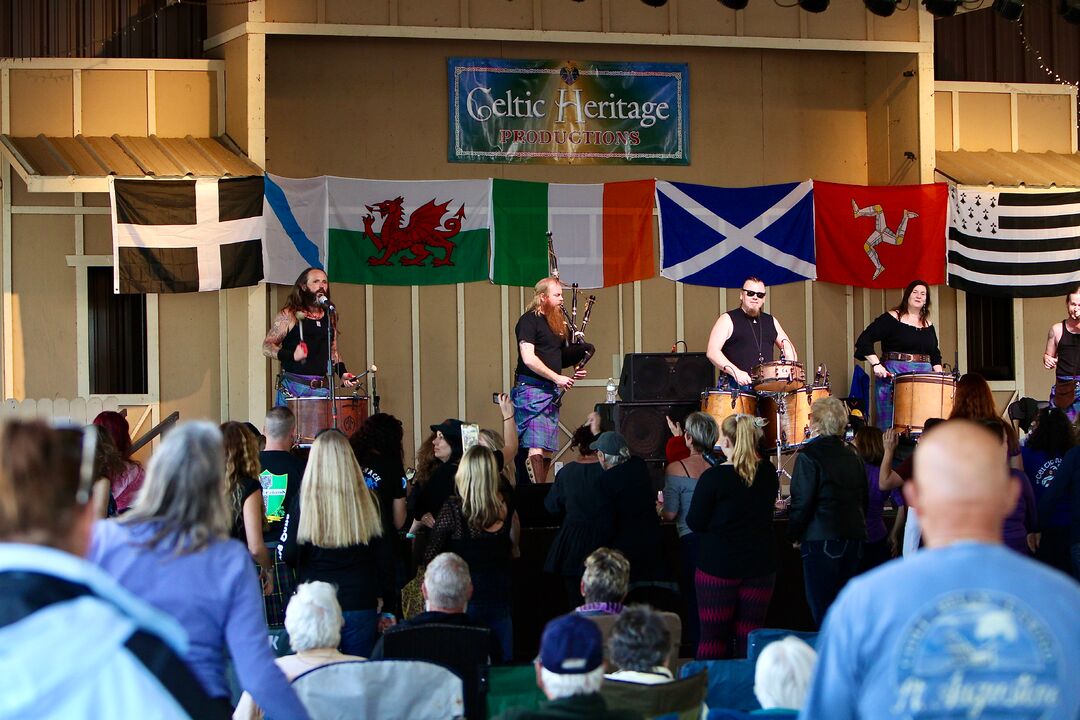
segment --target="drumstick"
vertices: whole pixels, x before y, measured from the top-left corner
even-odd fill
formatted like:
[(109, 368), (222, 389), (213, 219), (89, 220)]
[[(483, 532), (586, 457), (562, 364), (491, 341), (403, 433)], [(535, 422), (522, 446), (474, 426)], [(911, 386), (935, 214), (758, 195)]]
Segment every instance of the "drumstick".
[(302, 321), (307, 315), (302, 311), (297, 311), (295, 314), (297, 319), (299, 331), (299, 345), (304, 347), (305, 353), (307, 352), (306, 345), (303, 338), (303, 325)]

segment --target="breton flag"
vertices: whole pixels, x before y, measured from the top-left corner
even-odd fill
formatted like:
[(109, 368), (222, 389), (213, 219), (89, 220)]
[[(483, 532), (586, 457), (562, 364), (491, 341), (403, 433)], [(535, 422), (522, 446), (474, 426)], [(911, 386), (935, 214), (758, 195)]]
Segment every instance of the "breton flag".
[(110, 190), (114, 256), (114, 293), (168, 293), (208, 291), (254, 285), (263, 279), (262, 249), (263, 221), (263, 177), (185, 180), (126, 180), (110, 178)]
[(690, 284), (730, 288), (740, 287), (748, 276), (758, 277), (768, 286), (816, 278), (812, 181), (737, 189), (656, 181), (656, 203), (659, 209), (661, 276)]
[(266, 282), (291, 286), (301, 273), (311, 266), (325, 270), (328, 202), (327, 195), (327, 178), (323, 176), (301, 179), (285, 178), (267, 173), (264, 177), (264, 197), (263, 210), (266, 226), (263, 242), (263, 262)]
[(653, 277), (655, 273), (652, 221), (654, 180), (631, 181), (596, 184), (557, 184), (495, 179), (492, 188), (493, 233), (490, 278), (495, 284), (531, 286), (549, 274), (547, 236), (550, 231), (561, 280), (566, 285), (577, 284), (584, 289), (601, 288)]
[(1080, 192), (998, 191), (959, 186), (950, 189), (951, 209), (948, 256), (948, 284), (953, 287), (982, 295), (1017, 297), (1049, 297), (1063, 295), (1080, 284)]

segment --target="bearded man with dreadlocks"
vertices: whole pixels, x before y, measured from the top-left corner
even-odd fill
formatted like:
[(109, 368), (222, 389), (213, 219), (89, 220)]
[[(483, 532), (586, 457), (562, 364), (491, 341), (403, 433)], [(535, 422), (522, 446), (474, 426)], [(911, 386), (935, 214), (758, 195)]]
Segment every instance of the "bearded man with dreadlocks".
[[(326, 376), (328, 352), (334, 370), (347, 388), (355, 386), (358, 378), (347, 371), (338, 352), (337, 314), (331, 301), (326, 272), (317, 268), (308, 268), (299, 275), (284, 305), (275, 317), (270, 330), (263, 343), (263, 355), (281, 362), (282, 370), (275, 399), (275, 406), (285, 406), (287, 397), (328, 397), (331, 379)], [(330, 348), (327, 347), (327, 323), (330, 323)]]
[(561, 374), (562, 368), (575, 366), (592, 346), (587, 343), (569, 344), (570, 332), (563, 308), (563, 290), (559, 278), (547, 277), (536, 283), (534, 299), (517, 323), (515, 330), (519, 352), (515, 381), (511, 396), (521, 447), (527, 449), (526, 469), (533, 482), (546, 482), (549, 457), (544, 456), (557, 450), (559, 412), (558, 395), (587, 374), (585, 369), (577, 369), (570, 375)]

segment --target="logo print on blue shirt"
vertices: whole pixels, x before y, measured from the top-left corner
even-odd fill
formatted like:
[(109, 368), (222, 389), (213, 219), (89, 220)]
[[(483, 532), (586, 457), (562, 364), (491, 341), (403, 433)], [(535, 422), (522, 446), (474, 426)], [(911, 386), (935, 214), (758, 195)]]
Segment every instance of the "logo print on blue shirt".
[(966, 717), (1040, 718), (1057, 705), (1063, 683), (1075, 681), (1062, 677), (1062, 651), (1044, 621), (1014, 596), (999, 592), (977, 591), (960, 591), (946, 595), (924, 609), (907, 628), (899, 653), (896, 702), (890, 711), (901, 717), (917, 718)]

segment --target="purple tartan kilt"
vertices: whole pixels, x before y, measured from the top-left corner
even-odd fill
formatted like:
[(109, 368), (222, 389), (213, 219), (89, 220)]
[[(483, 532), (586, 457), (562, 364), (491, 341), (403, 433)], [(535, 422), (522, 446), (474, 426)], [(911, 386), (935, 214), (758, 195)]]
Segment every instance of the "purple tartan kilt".
[(511, 391), (511, 399), (514, 405), (514, 418), (518, 429), (520, 446), (524, 448), (540, 448), (553, 452), (557, 450), (559, 409), (555, 402), (553, 389), (535, 386), (518, 380)]
[(282, 373), (279, 377), (275, 400), (275, 406), (287, 406), (286, 398), (329, 397), (329, 388), (324, 387), (318, 388), (313, 388), (309, 385), (311, 380), (322, 380), (324, 376), (308, 376), (289, 373)]
[[(1080, 392), (1077, 392), (1074, 402), (1069, 406), (1063, 409), (1071, 423), (1075, 423), (1080, 415)], [(1055, 401), (1056, 389), (1054, 385), (1051, 385), (1049, 396), (1049, 401), (1051, 406), (1055, 406)], [(1064, 381), (1070, 379), (1080, 381), (1080, 378), (1058, 377), (1057, 381)]]

